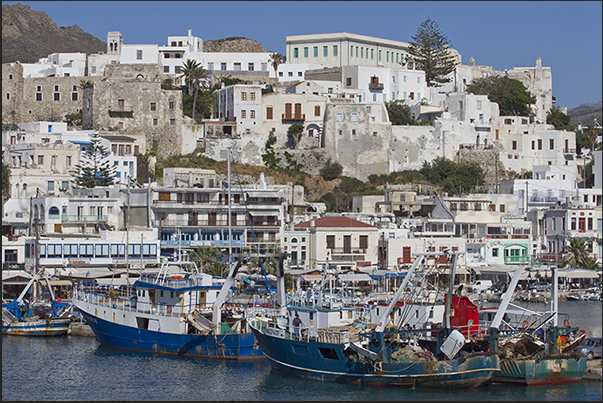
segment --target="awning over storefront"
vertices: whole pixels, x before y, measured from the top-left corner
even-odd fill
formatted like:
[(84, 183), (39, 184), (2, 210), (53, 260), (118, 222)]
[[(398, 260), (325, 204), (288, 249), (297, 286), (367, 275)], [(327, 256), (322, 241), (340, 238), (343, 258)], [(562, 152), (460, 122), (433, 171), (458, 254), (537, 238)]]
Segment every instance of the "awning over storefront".
[[(306, 275), (301, 275), (300, 278), (303, 281), (312, 282), (317, 281), (321, 281), (323, 276), (320, 274), (304, 274)], [(326, 276), (326, 280), (335, 280), (335, 277), (330, 274)]]
[(574, 278), (599, 278), (600, 274), (597, 272), (593, 270), (579, 269), (571, 269), (573, 270), (568, 270), (563, 273), (559, 272), (559, 277)]
[(372, 277), (367, 274), (363, 273), (343, 273), (338, 276), (341, 281), (372, 281)]

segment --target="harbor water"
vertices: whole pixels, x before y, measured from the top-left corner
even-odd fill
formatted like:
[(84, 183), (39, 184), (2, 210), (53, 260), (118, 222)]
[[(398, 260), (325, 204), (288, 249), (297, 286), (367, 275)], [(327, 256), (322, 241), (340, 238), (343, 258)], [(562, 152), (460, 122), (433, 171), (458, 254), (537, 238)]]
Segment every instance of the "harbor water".
[[(399, 401), (410, 400), (481, 401), (500, 400), (517, 401), (521, 400), (536, 401), (548, 400), (563, 401), (602, 401), (602, 381), (585, 380), (573, 384), (531, 387), (497, 384), (490, 384), (482, 388), (469, 390), (429, 389), (407, 389), (344, 384), (301, 379), (272, 371), (267, 361), (243, 362), (125, 352), (100, 346), (94, 337), (68, 336), (49, 338), (20, 337), (2, 335), (2, 401), (64, 400), (109, 401), (177, 400), (186, 401), (231, 400), (257, 401), (268, 400), (309, 401)], [(573, 326), (579, 326), (594, 336), (601, 336), (602, 306), (600, 301), (560, 301), (559, 311), (570, 315)], [(530, 308), (542, 310), (542, 306)]]

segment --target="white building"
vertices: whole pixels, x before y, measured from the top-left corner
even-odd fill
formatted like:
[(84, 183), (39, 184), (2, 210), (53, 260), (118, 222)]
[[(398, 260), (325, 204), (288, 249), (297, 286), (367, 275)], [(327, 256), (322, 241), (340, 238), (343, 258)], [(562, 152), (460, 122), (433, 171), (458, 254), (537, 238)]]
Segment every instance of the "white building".
[(236, 133), (231, 134), (258, 134), (262, 132), (262, 86), (258, 85), (251, 85), (237, 84), (222, 88), (216, 92), (216, 98), (217, 106), (215, 112), (215, 117), (221, 121), (232, 121), (236, 122)]

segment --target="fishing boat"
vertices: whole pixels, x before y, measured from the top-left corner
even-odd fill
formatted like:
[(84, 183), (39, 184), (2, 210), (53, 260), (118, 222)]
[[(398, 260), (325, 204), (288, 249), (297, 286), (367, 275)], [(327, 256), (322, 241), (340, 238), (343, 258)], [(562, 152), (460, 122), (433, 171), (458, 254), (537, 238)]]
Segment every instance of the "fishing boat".
[(193, 261), (168, 262), (165, 258), (158, 272), (143, 274), (130, 286), (122, 286), (101, 292), (92, 284), (81, 283), (75, 288), (73, 304), (89, 325), (100, 343), (105, 346), (134, 351), (196, 356), (229, 359), (262, 359), (263, 355), (252, 334), (246, 326), (242, 309), (226, 307), (226, 302), (236, 289), (233, 285), (234, 268), (226, 280), (214, 278), (210, 275), (198, 270)]
[(518, 281), (522, 270), (520, 267), (514, 276), (495, 317), (490, 328), (490, 349), (499, 353), (501, 357), (500, 365), (502, 369), (494, 375), (493, 382), (516, 383), (526, 385), (555, 384), (577, 382), (581, 380), (587, 370), (587, 359), (572, 351), (585, 337), (585, 333), (571, 326), (569, 319), (564, 320), (564, 327), (559, 327), (558, 322), (558, 279), (557, 270), (553, 268), (552, 306), (550, 314), (534, 329), (528, 321), (521, 333), (516, 332), (505, 335), (501, 333), (500, 328), (501, 322)]
[[(433, 333), (435, 329), (425, 326), (393, 326), (391, 315), (404, 293), (414, 272), (420, 264), (427, 264), (427, 256), (444, 254), (439, 252), (421, 255), (415, 261), (387, 307), (383, 311), (379, 323), (375, 326), (362, 327), (360, 323), (343, 324), (345, 317), (353, 318), (355, 313), (342, 310), (334, 315), (323, 315), (326, 322), (318, 316), (308, 317), (302, 328), (295, 329), (290, 313), (304, 310), (294, 306), (286, 306), (271, 310), (250, 308), (246, 312), (248, 322), (259, 344), (274, 370), (317, 380), (380, 385), (391, 385), (409, 387), (477, 388), (488, 383), (500, 368), (499, 357), (495, 354), (484, 352), (473, 354), (460, 352), (466, 340), (459, 331), (450, 329), (449, 315), (445, 315), (444, 326), (437, 331), (440, 342), (433, 351), (422, 347), (419, 339), (422, 334)], [(451, 253), (450, 293), (452, 290), (457, 254)], [(452, 305), (447, 303), (447, 313)]]
[[(71, 304), (55, 297), (48, 278), (43, 272), (35, 274), (17, 298), (11, 301), (3, 302), (2, 315), (2, 333), (7, 335), (28, 336), (62, 336), (68, 334), (71, 322)], [(49, 299), (43, 299), (40, 295), (40, 289), (42, 281), (46, 285), (49, 295)], [(28, 293), (32, 293), (29, 301), (25, 299)]]

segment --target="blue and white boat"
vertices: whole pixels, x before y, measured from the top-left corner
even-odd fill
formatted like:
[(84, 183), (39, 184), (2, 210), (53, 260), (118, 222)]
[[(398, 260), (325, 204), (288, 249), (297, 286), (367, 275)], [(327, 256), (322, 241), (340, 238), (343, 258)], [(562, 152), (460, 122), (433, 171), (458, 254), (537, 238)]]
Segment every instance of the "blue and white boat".
[[(231, 204), (229, 201), (229, 243), (228, 256), (229, 272), (227, 278), (216, 278), (199, 270), (193, 262), (179, 260), (175, 262), (162, 261), (160, 269), (157, 273), (142, 275), (131, 287), (119, 288), (100, 293), (94, 288), (81, 283), (74, 292), (73, 303), (93, 331), (98, 341), (105, 346), (135, 351), (240, 360), (251, 359), (266, 359), (247, 324), (244, 314), (244, 307), (231, 303), (233, 293), (237, 289), (234, 285), (236, 274), (243, 261), (243, 256), (233, 263), (232, 248)], [(228, 168), (228, 200), (231, 200), (230, 162)], [(278, 261), (282, 273), (282, 255)]]
[(143, 275), (130, 286), (115, 288), (102, 292), (88, 284), (79, 284), (74, 291), (73, 304), (93, 331), (98, 341), (105, 346), (133, 351), (171, 354), (230, 359), (261, 359), (265, 358), (247, 326), (242, 310), (224, 310), (225, 303), (236, 288), (233, 284), (234, 267), (227, 279), (218, 279), (198, 270), (193, 262), (164, 262), (157, 273)]
[[(62, 336), (68, 334), (71, 322), (71, 304), (63, 301), (55, 297), (48, 278), (43, 272), (35, 274), (17, 298), (6, 303), (3, 301), (2, 312), (2, 334), (22, 336)], [(39, 292), (38, 288), (44, 279), (50, 297), (47, 301), (39, 297)], [(31, 297), (28, 301), (25, 298), (29, 292)]]
[[(302, 329), (296, 329), (290, 320), (292, 311), (304, 311), (291, 305), (275, 310), (258, 309), (247, 309), (246, 314), (252, 331), (274, 370), (294, 375), (318, 380), (366, 384), (418, 387), (475, 388), (488, 383), (496, 372), (500, 371), (500, 361), (498, 355), (491, 353), (467, 353), (461, 351), (466, 341), (458, 330), (451, 330), (449, 320), (450, 315), (446, 313), (444, 326), (438, 330), (439, 342), (434, 352), (422, 346), (422, 335), (435, 333), (431, 326), (399, 326), (391, 322), (396, 304), (407, 288), (408, 282), (417, 266), (427, 260), (426, 256), (416, 260), (376, 326), (360, 328), (360, 324), (350, 326), (344, 319), (355, 315), (347, 313), (343, 309), (332, 318), (332, 324), (320, 320), (320, 316), (307, 317)], [(454, 267), (456, 263), (456, 253), (453, 259), (450, 278), (454, 278)], [(450, 303), (446, 310), (450, 313)]]

